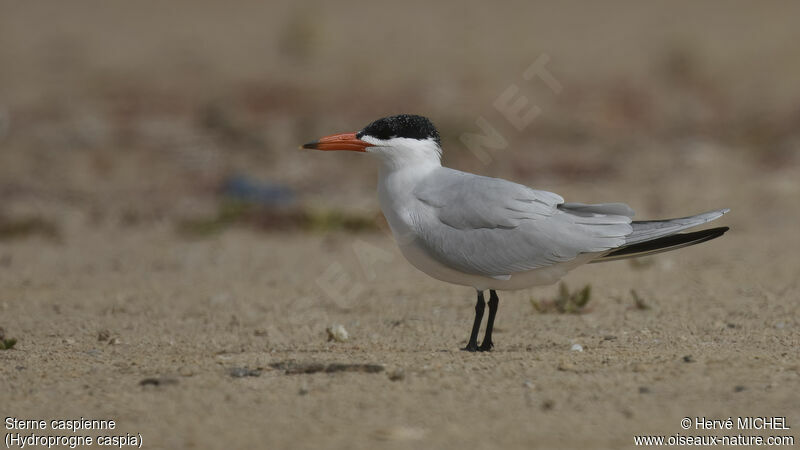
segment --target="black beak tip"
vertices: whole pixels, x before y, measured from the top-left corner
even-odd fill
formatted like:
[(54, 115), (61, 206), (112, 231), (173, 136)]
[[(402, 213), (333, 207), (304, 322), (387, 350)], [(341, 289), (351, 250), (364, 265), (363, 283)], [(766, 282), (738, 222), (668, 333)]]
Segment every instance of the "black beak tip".
[(318, 141), (313, 141), (302, 145), (301, 148), (306, 149), (317, 149), (317, 147), (319, 143)]

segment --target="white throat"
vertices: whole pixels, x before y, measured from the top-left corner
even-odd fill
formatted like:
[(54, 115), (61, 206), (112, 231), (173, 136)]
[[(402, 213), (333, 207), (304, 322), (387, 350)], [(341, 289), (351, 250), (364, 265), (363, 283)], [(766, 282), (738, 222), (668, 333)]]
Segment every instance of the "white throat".
[(365, 135), (360, 139), (374, 145), (366, 149), (367, 153), (374, 155), (381, 161), (381, 172), (392, 172), (405, 169), (413, 169), (417, 171), (423, 171), (437, 167), (441, 167), (441, 149), (438, 143), (432, 138), (420, 140), (418, 139), (397, 137), (384, 140)]
[(397, 243), (402, 247), (414, 239), (412, 225), (415, 200), (413, 192), (417, 185), (427, 177), (432, 175), (437, 169), (441, 169), (441, 149), (434, 139), (421, 140), (409, 138), (394, 138), (383, 140), (364, 135), (361, 139), (374, 145), (373, 147), (367, 147), (366, 151), (379, 159), (381, 163), (378, 176), (378, 195), (381, 208), (392, 230)]

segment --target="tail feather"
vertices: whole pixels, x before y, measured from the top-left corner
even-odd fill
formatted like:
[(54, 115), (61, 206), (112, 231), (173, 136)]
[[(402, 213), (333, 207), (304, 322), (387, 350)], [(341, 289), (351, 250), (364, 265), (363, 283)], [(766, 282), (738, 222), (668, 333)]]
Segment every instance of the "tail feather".
[(653, 240), (662, 237), (671, 235), (692, 227), (698, 226), (716, 219), (727, 213), (730, 209), (720, 209), (722, 210), (711, 211), (693, 216), (681, 218), (662, 220), (638, 221), (633, 221), (631, 225), (633, 229), (632, 233), (626, 237), (626, 245), (630, 245)]
[(641, 242), (619, 248), (597, 259), (590, 262), (592, 263), (613, 261), (656, 254), (694, 245), (719, 237), (729, 230), (729, 227), (718, 227), (694, 232), (673, 234), (643, 242)]

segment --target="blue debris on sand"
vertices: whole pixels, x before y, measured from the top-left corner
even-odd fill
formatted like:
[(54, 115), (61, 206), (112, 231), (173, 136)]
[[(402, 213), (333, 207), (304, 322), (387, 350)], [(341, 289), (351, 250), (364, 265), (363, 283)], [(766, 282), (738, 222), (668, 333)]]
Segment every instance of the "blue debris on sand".
[(222, 185), (222, 194), (231, 199), (270, 207), (291, 205), (295, 200), (295, 193), (291, 188), (285, 185), (256, 180), (240, 175), (235, 175), (226, 179)]

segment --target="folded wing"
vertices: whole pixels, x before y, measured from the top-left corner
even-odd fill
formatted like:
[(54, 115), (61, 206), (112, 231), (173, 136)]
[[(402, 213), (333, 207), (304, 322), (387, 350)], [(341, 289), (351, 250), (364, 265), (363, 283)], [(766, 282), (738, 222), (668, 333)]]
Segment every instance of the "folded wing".
[(414, 195), (427, 208), (421, 208), (413, 219), (418, 242), (430, 256), (442, 263), (463, 272), (498, 278), (571, 260), (582, 253), (607, 251), (625, 244), (625, 237), (631, 233), (631, 209), (622, 204), (589, 205), (564, 202), (563, 198), (553, 193), (531, 189), (525, 186), (499, 179), (479, 176), (444, 168), (415, 188)]

